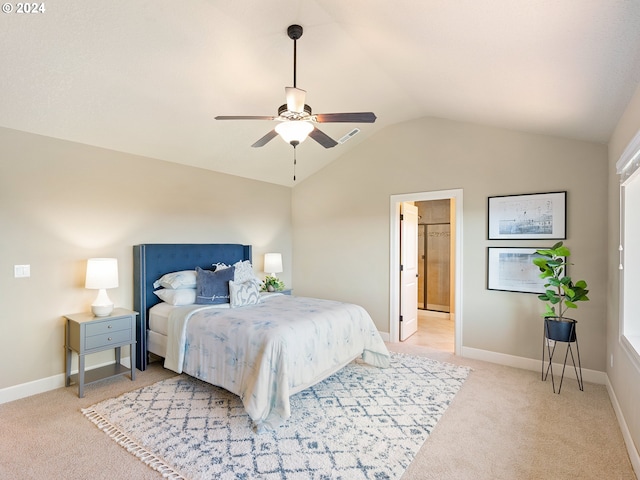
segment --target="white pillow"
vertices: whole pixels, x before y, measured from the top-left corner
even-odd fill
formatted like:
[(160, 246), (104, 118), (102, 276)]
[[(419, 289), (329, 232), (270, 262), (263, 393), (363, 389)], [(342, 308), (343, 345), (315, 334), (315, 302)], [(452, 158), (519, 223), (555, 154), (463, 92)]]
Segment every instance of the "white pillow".
[(162, 289), (152, 292), (156, 295), (163, 301), (169, 304), (177, 306), (194, 304), (196, 300), (196, 289), (186, 288), (181, 288), (179, 289)]
[(251, 280), (246, 282), (229, 281), (230, 303), (232, 308), (260, 303), (261, 297), (258, 284)]
[(234, 282), (239, 283), (244, 283), (250, 281), (254, 281), (259, 283), (259, 281), (253, 272), (253, 268), (250, 261), (246, 260), (247, 261), (239, 261), (234, 264), (235, 269), (234, 278)]
[(153, 287), (156, 288), (163, 287), (169, 289), (175, 289), (196, 288), (196, 283), (197, 283), (195, 270), (185, 270), (165, 274), (161, 278), (154, 282)]

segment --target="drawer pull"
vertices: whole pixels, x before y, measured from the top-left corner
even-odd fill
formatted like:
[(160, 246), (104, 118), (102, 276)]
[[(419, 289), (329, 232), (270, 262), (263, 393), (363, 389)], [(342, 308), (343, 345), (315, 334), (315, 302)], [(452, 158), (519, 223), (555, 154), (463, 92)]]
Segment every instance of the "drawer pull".
[(112, 326), (110, 323), (107, 328), (110, 329), (112, 328)]
[(108, 337), (108, 341), (112, 341), (112, 337)]

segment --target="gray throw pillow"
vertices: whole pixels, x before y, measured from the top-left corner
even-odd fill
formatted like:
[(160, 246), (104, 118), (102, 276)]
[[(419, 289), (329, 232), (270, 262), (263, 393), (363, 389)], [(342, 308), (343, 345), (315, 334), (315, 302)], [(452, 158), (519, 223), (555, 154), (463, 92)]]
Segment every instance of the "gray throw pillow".
[(221, 304), (230, 302), (229, 285), (229, 281), (233, 280), (235, 268), (231, 267), (220, 270), (212, 271), (206, 270), (196, 267), (197, 282), (196, 283), (196, 304)]

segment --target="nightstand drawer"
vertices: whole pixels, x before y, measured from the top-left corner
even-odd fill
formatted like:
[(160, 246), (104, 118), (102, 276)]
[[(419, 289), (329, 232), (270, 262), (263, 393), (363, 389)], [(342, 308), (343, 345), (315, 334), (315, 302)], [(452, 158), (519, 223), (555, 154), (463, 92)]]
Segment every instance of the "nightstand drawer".
[(102, 321), (96, 321), (86, 324), (85, 331), (87, 337), (96, 335), (107, 334), (118, 331), (132, 328), (132, 323), (130, 317), (119, 318)]
[[(85, 340), (85, 349), (90, 350), (96, 348), (105, 347), (130, 341), (132, 332), (130, 328), (125, 330), (119, 330), (99, 335), (87, 336)], [(132, 322), (127, 321), (129, 328), (131, 323)]]

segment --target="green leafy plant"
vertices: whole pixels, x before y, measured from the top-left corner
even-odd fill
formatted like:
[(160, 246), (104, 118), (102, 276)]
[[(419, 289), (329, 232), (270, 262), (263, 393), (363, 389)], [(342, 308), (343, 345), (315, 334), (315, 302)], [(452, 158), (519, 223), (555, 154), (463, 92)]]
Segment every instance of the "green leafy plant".
[(283, 290), (285, 286), (283, 282), (276, 277), (272, 276), (266, 276), (261, 286), (261, 291), (279, 291)]
[(542, 316), (547, 317), (557, 317), (562, 319), (567, 309), (576, 309), (578, 301), (589, 301), (587, 283), (583, 280), (573, 281), (570, 276), (565, 275), (566, 266), (571, 264), (566, 260), (570, 255), (570, 250), (559, 241), (549, 249), (540, 249), (535, 252), (540, 256), (534, 257), (533, 262), (540, 270), (540, 278), (546, 279), (545, 287), (546, 291), (537, 297), (545, 303), (546, 310)]

